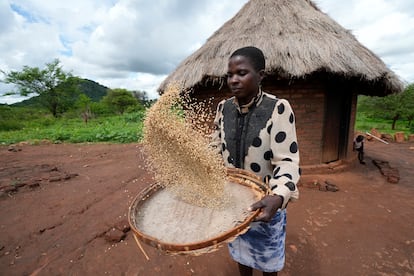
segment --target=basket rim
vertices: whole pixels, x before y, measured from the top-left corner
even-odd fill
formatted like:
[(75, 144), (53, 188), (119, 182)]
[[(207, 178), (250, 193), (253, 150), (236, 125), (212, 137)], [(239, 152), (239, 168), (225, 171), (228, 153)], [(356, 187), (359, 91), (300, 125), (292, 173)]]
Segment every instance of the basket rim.
[[(151, 246), (169, 253), (191, 253), (192, 251), (209, 248), (211, 247), (216, 248), (222, 243), (247, 231), (251, 222), (256, 218), (261, 211), (259, 209), (251, 212), (251, 214), (245, 218), (243, 222), (228, 230), (213, 237), (195, 242), (187, 243), (173, 243), (162, 241), (150, 235), (144, 233), (138, 229), (132, 220), (133, 212), (133, 207), (144, 201), (153, 194), (166, 187), (158, 183), (152, 183), (141, 191), (133, 200), (128, 209), (128, 221), (133, 232), (133, 233), (138, 239)], [(255, 174), (245, 170), (234, 168), (228, 168), (227, 171), (228, 178), (232, 180), (231, 182), (237, 181), (237, 184), (243, 185), (254, 189), (259, 192), (264, 196), (267, 192), (266, 185)], [(242, 179), (247, 180), (250, 184), (240, 181)], [(254, 183), (257, 186), (253, 186)]]

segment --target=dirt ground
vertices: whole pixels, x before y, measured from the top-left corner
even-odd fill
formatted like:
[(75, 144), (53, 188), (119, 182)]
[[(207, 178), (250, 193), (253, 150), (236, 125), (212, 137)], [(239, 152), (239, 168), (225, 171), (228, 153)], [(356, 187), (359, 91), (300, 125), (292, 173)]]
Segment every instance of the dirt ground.
[[(237, 266), (229, 257), (226, 246), (213, 253), (197, 256), (169, 256), (143, 243), (149, 261), (138, 248), (130, 230), (120, 242), (107, 240), (120, 233), (117, 229), (127, 221), (128, 208), (134, 197), (152, 181), (144, 168), (140, 144), (113, 145), (105, 144), (46, 144), (37, 146), (21, 145), (11, 148), (7, 146), (0, 147), (0, 275), (238, 275)], [(280, 275), (414, 275), (414, 143), (386, 144), (375, 142), (366, 142), (366, 165), (354, 164), (342, 172), (326, 175), (305, 175), (302, 180), (300, 200), (289, 205), (286, 250), (286, 265)], [(390, 184), (371, 160), (388, 161), (391, 167), (398, 169), (400, 176), (399, 184)], [(339, 192), (321, 191), (311, 185), (315, 182), (324, 183), (325, 180), (337, 185)]]

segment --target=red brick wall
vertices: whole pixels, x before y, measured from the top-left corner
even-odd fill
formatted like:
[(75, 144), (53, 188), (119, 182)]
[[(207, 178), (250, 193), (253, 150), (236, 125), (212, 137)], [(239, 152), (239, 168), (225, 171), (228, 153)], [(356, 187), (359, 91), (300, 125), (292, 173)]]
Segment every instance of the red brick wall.
[(322, 88), (316, 85), (302, 85), (298, 84), (287, 87), (267, 87), (264, 89), (280, 98), (288, 99), (294, 111), (296, 119), (296, 125), (298, 141), (300, 153), (301, 165), (308, 165), (317, 164), (321, 163), (322, 151), (322, 144), (325, 103), (325, 94)]

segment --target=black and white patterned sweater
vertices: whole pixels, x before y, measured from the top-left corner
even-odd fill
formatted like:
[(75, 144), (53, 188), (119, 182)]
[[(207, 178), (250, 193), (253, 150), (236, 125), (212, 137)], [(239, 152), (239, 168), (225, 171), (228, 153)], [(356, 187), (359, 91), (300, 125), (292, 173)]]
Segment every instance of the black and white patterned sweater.
[(299, 156), (295, 124), (295, 116), (288, 101), (264, 92), (259, 92), (258, 96), (248, 105), (243, 107), (239, 106), (235, 97), (222, 101), (218, 104), (216, 116), (214, 121), (215, 129), (212, 135), (212, 145), (222, 155), (225, 166), (244, 169), (252, 172), (261, 177), (264, 182), (268, 182), (273, 193), (283, 197), (282, 209), (286, 207), (289, 201), (298, 198), (299, 194), (297, 183), (300, 177)]

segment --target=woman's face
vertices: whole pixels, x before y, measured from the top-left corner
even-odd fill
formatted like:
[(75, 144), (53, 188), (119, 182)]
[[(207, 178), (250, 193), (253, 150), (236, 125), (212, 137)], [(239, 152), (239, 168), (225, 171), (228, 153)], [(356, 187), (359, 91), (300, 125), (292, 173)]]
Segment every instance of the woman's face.
[(238, 100), (239, 104), (242, 105), (249, 103), (257, 94), (259, 90), (259, 85), (264, 75), (264, 70), (256, 71), (253, 66), (249, 58), (244, 56), (237, 55), (232, 57), (229, 59), (227, 75), (227, 83), (230, 89), (233, 94)]

